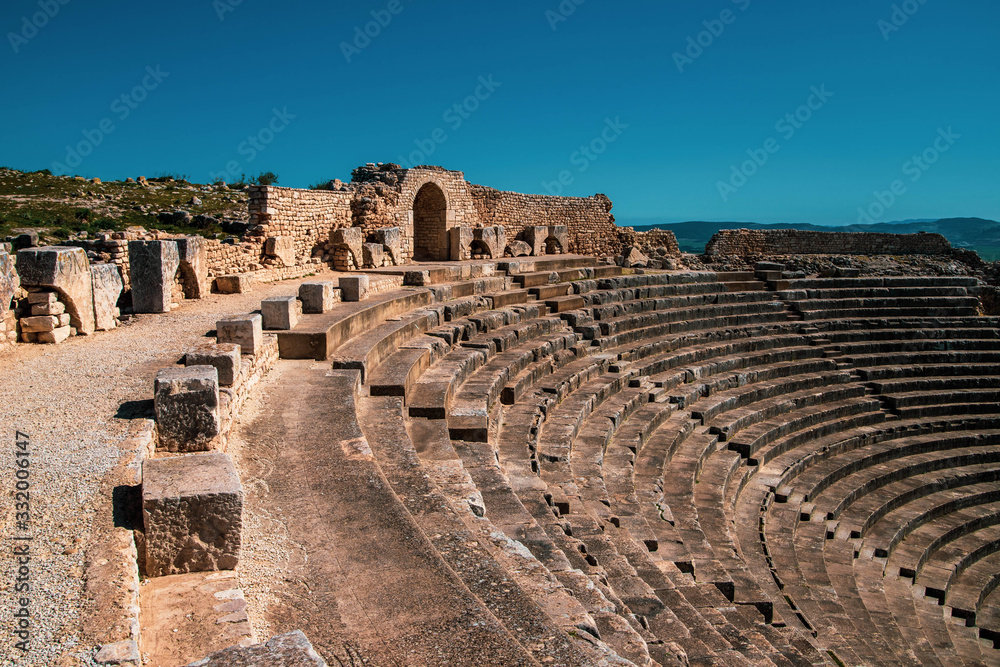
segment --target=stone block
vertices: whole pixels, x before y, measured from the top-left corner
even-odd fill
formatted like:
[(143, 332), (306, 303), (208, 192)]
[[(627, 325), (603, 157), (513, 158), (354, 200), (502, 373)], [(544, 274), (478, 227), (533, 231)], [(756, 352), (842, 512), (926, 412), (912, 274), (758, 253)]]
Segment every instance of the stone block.
[(4, 252), (0, 252), (0, 318), (10, 309), (12, 299), (14, 295), (20, 287), (20, 277), (16, 269), (15, 262), (9, 253)]
[(356, 268), (361, 268), (363, 263), (363, 253), (362, 248), (364, 241), (364, 236), (360, 227), (349, 227), (332, 230), (330, 234), (330, 241), (335, 251), (339, 246), (348, 249), (353, 259)]
[(57, 316), (65, 313), (65, 304), (57, 300), (51, 303), (40, 303), (31, 305), (31, 316), (53, 315)]
[(295, 252), (294, 239), (289, 236), (276, 236), (267, 238), (265, 242), (264, 252), (268, 256), (280, 259), (284, 266), (293, 266), (295, 263)]
[(650, 259), (637, 248), (632, 246), (623, 253), (623, 262), (622, 266), (628, 268), (645, 268), (650, 264)]
[(37, 231), (31, 231), (29, 232), (22, 233), (12, 239), (12, 245), (13, 251), (17, 251), (38, 246), (39, 238)]
[(261, 301), (261, 307), (262, 325), (264, 329), (275, 330), (290, 330), (296, 326), (302, 311), (302, 305), (295, 296), (279, 296), (265, 299)]
[(365, 275), (348, 276), (339, 278), (339, 284), (341, 291), (343, 300), (347, 302), (355, 302), (360, 301), (366, 297), (369, 286), (369, 277)]
[(173, 241), (130, 241), (128, 245), (130, 268), (130, 284), (132, 293), (133, 311), (137, 313), (169, 313), (172, 299), (173, 284), (179, 268), (179, 255), (177, 243)]
[(533, 256), (539, 256), (547, 254), (559, 254), (567, 252), (569, 240), (567, 225), (542, 225), (526, 227), (523, 234), (524, 240), (531, 247)]
[(189, 299), (202, 299), (210, 292), (210, 284), (208, 276), (208, 265), (206, 239), (195, 235), (176, 240), (178, 249), (179, 265), (185, 296)]
[(515, 240), (508, 244), (505, 251), (505, 255), (512, 257), (521, 257), (530, 256), (532, 249), (526, 242), (519, 240)]
[(55, 315), (43, 315), (41, 316), (34, 316), (21, 318), (20, 323), (22, 331), (32, 333), (51, 331), (60, 326), (59, 321), (59, 317)]
[(36, 339), (38, 343), (53, 344), (57, 344), (63, 342), (72, 334), (71, 327), (68, 325), (56, 328), (50, 331), (46, 331), (38, 332)]
[(218, 374), (218, 382), (220, 386), (230, 387), (234, 385), (240, 371), (241, 363), (241, 349), (239, 345), (227, 343), (201, 345), (185, 354), (185, 366), (211, 366), (215, 368)]
[(299, 289), (299, 298), (302, 304), (302, 312), (308, 314), (320, 314), (326, 312), (332, 308), (336, 302), (336, 295), (333, 281), (302, 282)]
[(506, 232), (504, 227), (498, 225), (489, 227), (479, 228), (473, 230), (473, 240), (478, 243), (478, 249), (486, 254), (491, 259), (500, 259), (504, 254), (507, 244)]
[(237, 472), (229, 456), (218, 451), (185, 456), (146, 460), (143, 464), (142, 505), (145, 534), (145, 564), (148, 577), (204, 571), (231, 570), (238, 565), (241, 542), (243, 492)]
[(430, 271), (426, 270), (421, 271), (406, 271), (404, 274), (403, 284), (407, 286), (426, 286), (431, 284), (431, 280)]
[(388, 227), (375, 230), (371, 235), (372, 241), (382, 245), (387, 256), (392, 265), (400, 265), (404, 263), (404, 259), (402, 253), (402, 229), (398, 227)]
[(30, 292), (28, 295), (28, 302), (32, 305), (51, 305), (59, 302), (58, 297), (58, 293), (54, 292), (39, 291), (37, 292)]
[(118, 309), (117, 304), (124, 288), (122, 278), (117, 266), (113, 264), (96, 264), (91, 267), (93, 280), (93, 293), (95, 317), (95, 326), (97, 330), (111, 330), (117, 326)]
[(313, 648), (311, 644), (301, 631), (298, 630), (271, 638), (267, 642), (247, 647), (234, 646), (211, 654), (204, 659), (191, 663), (184, 667), (240, 667), (252, 665), (258, 667), (328, 667), (327, 663)]
[(17, 256), (17, 268), (22, 287), (43, 287), (56, 290), (65, 304), (70, 315), (72, 324), (80, 335), (90, 335), (95, 329), (92, 276), (86, 252), (81, 248), (74, 248), (59, 246), (48, 246), (19, 250)]
[(450, 250), (449, 255), (450, 260), (455, 261), (462, 261), (470, 259), (470, 248), (473, 238), (473, 230), (469, 227), (459, 226), (461, 227), (454, 227), (448, 230)]
[(262, 316), (255, 313), (250, 315), (230, 317), (217, 322), (217, 343), (230, 343), (239, 345), (243, 354), (255, 355), (261, 349), (263, 341)]
[(363, 264), (365, 268), (381, 268), (383, 264), (384, 254), (382, 245), (375, 243), (365, 243), (362, 247)]
[(250, 292), (252, 287), (252, 276), (249, 274), (232, 274), (215, 277), (215, 285), (216, 291), (223, 294), (241, 294)]
[(221, 430), (221, 419), (219, 411), (219, 389), (218, 372), (212, 365), (164, 368), (158, 372), (154, 384), (154, 402), (159, 440), (159, 449), (172, 452), (208, 451)]

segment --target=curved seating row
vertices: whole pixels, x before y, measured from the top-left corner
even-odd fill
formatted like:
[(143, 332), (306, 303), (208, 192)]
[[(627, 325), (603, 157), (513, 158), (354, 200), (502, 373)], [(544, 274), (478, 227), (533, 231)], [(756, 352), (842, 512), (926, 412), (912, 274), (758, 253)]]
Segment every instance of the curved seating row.
[[(635, 664), (992, 664), (1000, 625), (995, 581), (987, 573), (998, 551), (996, 474), (1000, 473), (1000, 338), (997, 319), (977, 317), (974, 282), (963, 278), (874, 278), (760, 282), (751, 274), (659, 273), (591, 278), (535, 285), (506, 307), (472, 296), (450, 306), (432, 304), (344, 343), (333, 362), (364, 357), (366, 373), (365, 430), (388, 480), (450, 564), (505, 625), (517, 624), (531, 642), (555, 625), (573, 641), (550, 647), (569, 665), (585, 654)], [(460, 535), (484, 561), (470, 570), (461, 557)], [(423, 510), (428, 497), (447, 504), (447, 518)], [(941, 601), (953, 614), (939, 624), (929, 610)], [(513, 581), (509, 601), (495, 589)]]

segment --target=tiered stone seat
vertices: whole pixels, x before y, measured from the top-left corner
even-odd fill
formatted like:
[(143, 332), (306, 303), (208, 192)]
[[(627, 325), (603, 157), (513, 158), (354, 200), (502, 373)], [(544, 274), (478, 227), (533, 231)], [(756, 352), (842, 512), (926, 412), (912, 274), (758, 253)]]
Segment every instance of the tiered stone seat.
[[(447, 565), (534, 657), (550, 656), (561, 664), (583, 664), (596, 656), (635, 664), (768, 664), (990, 664), (1000, 626), (994, 580), (986, 574), (1000, 538), (994, 512), (1000, 475), (1000, 336), (997, 318), (976, 318), (975, 280), (944, 278), (885, 278), (761, 281), (748, 274), (678, 272), (622, 275), (618, 268), (525, 266), (514, 277), (522, 290), (511, 292), (440, 285), (422, 302), (361, 328), (328, 349), (332, 365), (365, 373), (359, 420), (388, 482)], [(913, 580), (941, 583), (957, 603), (955, 619), (946, 619), (934, 599), (916, 593)], [(995, 623), (967, 628), (971, 619)]]

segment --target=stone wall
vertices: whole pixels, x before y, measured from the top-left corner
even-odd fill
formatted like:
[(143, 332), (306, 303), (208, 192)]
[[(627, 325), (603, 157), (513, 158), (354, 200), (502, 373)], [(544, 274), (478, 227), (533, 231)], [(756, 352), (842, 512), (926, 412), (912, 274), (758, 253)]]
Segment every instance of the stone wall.
[[(328, 241), (330, 231), (338, 228), (352, 226), (352, 212), (351, 205), (353, 194), (351, 190), (304, 190), (271, 186), (256, 186), (249, 189), (250, 230), (243, 240), (240, 254), (263, 258), (263, 245), (268, 237), (289, 237), (293, 239), (296, 263), (307, 260)], [(238, 260), (237, 255), (230, 253), (229, 258)], [(210, 262), (210, 269), (222, 268), (214, 265)]]
[(951, 250), (950, 243), (942, 235), (929, 233), (907, 234), (828, 232), (790, 230), (739, 230), (721, 230), (712, 237), (705, 249), (705, 255), (749, 255), (753, 254), (776, 255), (811, 254), (877, 255), (948, 254)]
[[(673, 231), (657, 229), (639, 232), (630, 227), (619, 229), (620, 237), (624, 246), (629, 247), (634, 246), (648, 256), (673, 257), (678, 257), (682, 254)], [(663, 248), (662, 252), (656, 251)]]
[(565, 225), (569, 228), (570, 245), (566, 252), (601, 256), (613, 255), (620, 252), (622, 245), (614, 219), (610, 212), (613, 203), (603, 193), (586, 198), (523, 194), (498, 190), (484, 186), (469, 184), (469, 189), (482, 226), (502, 225), (506, 228), (508, 240), (512, 240), (528, 226), (543, 225)]

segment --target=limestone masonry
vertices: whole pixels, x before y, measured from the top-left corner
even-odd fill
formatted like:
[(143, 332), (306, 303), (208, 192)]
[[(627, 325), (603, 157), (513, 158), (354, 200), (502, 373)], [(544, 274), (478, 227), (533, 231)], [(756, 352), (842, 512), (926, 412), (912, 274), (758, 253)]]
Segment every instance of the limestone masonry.
[(951, 249), (950, 243), (940, 234), (922, 233), (912, 234), (826, 232), (791, 230), (721, 230), (712, 237), (705, 249), (705, 255), (741, 255), (760, 254), (783, 255), (808, 254), (904, 255), (917, 254), (948, 254)]

